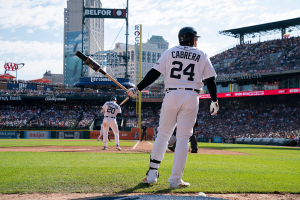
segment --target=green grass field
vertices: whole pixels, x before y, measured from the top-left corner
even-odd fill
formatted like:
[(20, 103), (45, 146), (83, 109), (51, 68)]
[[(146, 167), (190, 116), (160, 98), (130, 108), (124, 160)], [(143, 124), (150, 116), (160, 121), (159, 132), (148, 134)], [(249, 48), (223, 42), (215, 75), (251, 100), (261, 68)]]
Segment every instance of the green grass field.
[[(147, 192), (151, 193), (170, 192), (168, 181), (171, 171), (174, 154), (166, 153), (159, 170), (160, 176), (156, 185), (152, 186), (147, 186), (141, 183), (149, 166), (150, 153), (102, 153), (68, 152), (0, 152), (0, 193), (39, 193), (62, 192), (67, 193), (82, 192), (87, 193), (120, 192), (130, 193), (135, 192)], [(225, 144), (199, 143), (199, 148), (213, 148), (246, 153), (250, 155), (220, 155), (198, 154), (189, 154), (184, 174), (183, 179), (191, 184), (190, 188), (172, 190), (172, 192), (192, 193), (201, 191), (207, 193), (272, 193), (276, 191), (284, 193), (300, 193), (300, 148), (295, 148), (268, 146)], [(1, 139), (0, 147), (55, 145), (66, 146), (99, 146), (99, 142), (88, 140), (22, 140)], [(134, 146), (134, 142), (121, 141), (119, 146)], [(112, 141), (111, 145), (116, 145)]]

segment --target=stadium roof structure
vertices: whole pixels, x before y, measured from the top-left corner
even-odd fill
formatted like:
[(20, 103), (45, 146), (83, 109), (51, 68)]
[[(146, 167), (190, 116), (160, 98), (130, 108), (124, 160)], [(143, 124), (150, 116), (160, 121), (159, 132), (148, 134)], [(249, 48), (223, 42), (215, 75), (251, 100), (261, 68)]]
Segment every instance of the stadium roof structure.
[(0, 78), (7, 79), (15, 79), (16, 77), (8, 73), (0, 75)]
[(28, 80), (32, 82), (46, 83), (51, 83), (51, 81), (45, 78), (39, 78), (41, 79)]
[(232, 36), (230, 37), (240, 38), (240, 44), (244, 44), (244, 37), (252, 37), (254, 38), (259, 36), (263, 36), (271, 33), (271, 32), (275, 33), (280, 31), (281, 33), (282, 38), (284, 38), (284, 34), (286, 34), (286, 29), (290, 29), (288, 31), (290, 32), (294, 30), (300, 30), (300, 18), (294, 18), (292, 19), (286, 20), (268, 23), (251, 26), (234, 29), (226, 30), (219, 31), (219, 34), (223, 35)]

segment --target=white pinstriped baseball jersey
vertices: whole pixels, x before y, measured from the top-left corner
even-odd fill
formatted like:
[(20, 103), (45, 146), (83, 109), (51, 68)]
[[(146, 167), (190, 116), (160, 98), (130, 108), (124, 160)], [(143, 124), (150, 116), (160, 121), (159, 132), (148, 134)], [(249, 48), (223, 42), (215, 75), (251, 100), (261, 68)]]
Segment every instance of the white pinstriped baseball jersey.
[(207, 55), (207, 54), (195, 47), (183, 46), (178, 45), (165, 51), (157, 62), (153, 67), (155, 69), (165, 76), (165, 88), (192, 88), (200, 90), (204, 85), (201, 79), (206, 79), (212, 77), (217, 77), (216, 73)]
[(105, 112), (104, 111), (104, 116), (115, 117), (116, 117), (117, 114), (122, 112), (121, 109), (121, 108), (118, 104), (113, 101), (109, 101), (105, 103), (102, 108)]

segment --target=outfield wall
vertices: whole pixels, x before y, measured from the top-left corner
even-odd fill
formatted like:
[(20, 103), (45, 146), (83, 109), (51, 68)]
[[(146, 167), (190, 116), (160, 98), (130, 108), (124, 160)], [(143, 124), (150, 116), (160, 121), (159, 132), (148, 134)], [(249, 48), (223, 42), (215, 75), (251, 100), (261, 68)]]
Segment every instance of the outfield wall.
[[(95, 131), (91, 131), (73, 130), (72, 131), (68, 130), (22, 130), (24, 131), (20, 131), (20, 135), (19, 138), (30, 139), (97, 139), (100, 133), (100, 130)], [(139, 128), (132, 128), (128, 131), (119, 131), (119, 139), (122, 140), (136, 140), (140, 139), (139, 132)], [(18, 138), (18, 134), (16, 130), (12, 131), (0, 131), (0, 139), (9, 138)], [(147, 140), (152, 140), (154, 135), (154, 131), (153, 127), (149, 127), (147, 130)], [(112, 131), (109, 131), (110, 135), (110, 139), (114, 139), (114, 135)]]
[(265, 145), (282, 146), (297, 146), (297, 141), (292, 139), (274, 138), (240, 138), (236, 139), (237, 144), (248, 144)]

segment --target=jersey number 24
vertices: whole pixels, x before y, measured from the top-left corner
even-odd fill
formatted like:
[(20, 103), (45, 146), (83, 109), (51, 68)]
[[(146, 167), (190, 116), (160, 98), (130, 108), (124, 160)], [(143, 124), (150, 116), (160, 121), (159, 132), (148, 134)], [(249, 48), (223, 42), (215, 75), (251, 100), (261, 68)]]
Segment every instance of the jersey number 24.
[[(174, 67), (171, 69), (171, 72), (170, 77), (172, 78), (181, 79), (181, 74), (177, 74), (176, 76), (175, 72), (180, 72), (183, 70), (183, 75), (185, 75), (189, 76), (187, 80), (192, 81), (194, 81), (194, 78), (193, 78), (195, 74), (194, 71), (195, 64), (190, 64), (184, 68), (184, 70), (183, 67), (183, 63), (178, 61), (174, 61), (173, 60), (172, 65), (174, 65)], [(175, 68), (175, 64), (176, 66)]]

